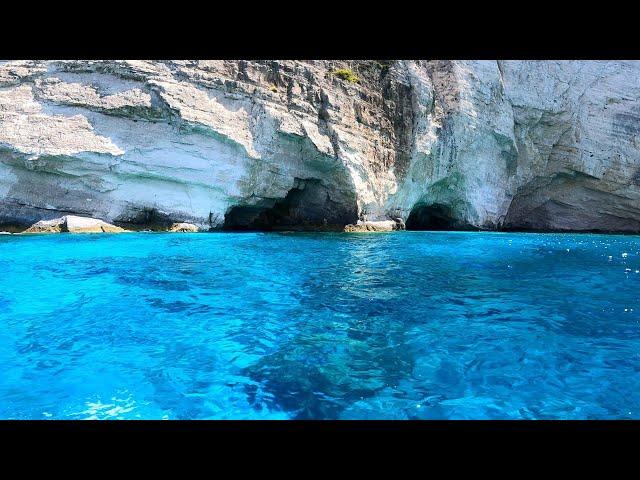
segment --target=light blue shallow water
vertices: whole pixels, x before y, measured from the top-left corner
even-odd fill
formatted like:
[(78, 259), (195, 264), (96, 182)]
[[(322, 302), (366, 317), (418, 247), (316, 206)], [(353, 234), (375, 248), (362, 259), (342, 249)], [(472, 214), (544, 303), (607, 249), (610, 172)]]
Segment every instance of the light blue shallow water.
[(262, 233), (0, 236), (0, 418), (53, 419), (114, 418), (137, 419), (284, 419), (288, 418), (391, 419), (547, 419), (640, 418), (640, 236), (431, 232), (408, 232), (388, 234), (312, 234)]

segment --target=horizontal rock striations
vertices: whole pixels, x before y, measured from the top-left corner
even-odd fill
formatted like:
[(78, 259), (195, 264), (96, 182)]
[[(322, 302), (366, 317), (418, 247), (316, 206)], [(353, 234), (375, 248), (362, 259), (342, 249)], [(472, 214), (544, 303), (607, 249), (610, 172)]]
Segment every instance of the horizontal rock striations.
[(20, 231), (39, 221), (74, 215), (99, 218), (127, 229), (171, 229), (174, 223), (189, 223), (196, 229), (257, 230), (302, 229), (318, 230), (367, 229), (366, 225), (403, 219), (407, 229), (490, 229), (640, 231), (640, 61), (277, 61), (0, 61), (0, 230)]

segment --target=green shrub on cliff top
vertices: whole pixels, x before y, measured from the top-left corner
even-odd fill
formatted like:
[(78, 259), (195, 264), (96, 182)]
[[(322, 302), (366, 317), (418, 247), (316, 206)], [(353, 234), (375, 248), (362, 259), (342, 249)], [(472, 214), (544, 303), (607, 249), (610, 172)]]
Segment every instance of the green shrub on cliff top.
[(353, 71), (349, 69), (344, 68), (342, 69), (337, 69), (332, 71), (331, 74), (343, 80), (347, 81), (351, 83), (359, 83), (359, 78)]

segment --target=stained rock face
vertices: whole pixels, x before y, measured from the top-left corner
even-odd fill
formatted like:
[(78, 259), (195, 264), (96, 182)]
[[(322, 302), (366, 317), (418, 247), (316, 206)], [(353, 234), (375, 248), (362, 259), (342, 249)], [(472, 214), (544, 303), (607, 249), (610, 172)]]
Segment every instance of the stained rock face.
[(24, 233), (60, 233), (64, 232), (73, 233), (119, 233), (127, 231), (120, 227), (115, 226), (98, 219), (90, 218), (69, 215), (56, 219), (39, 221), (24, 231)]
[[(408, 229), (477, 228), (640, 231), (640, 61), (327, 61), (0, 61), (0, 230), (21, 230), (39, 221), (74, 215), (100, 218), (133, 229), (149, 228), (170, 229), (173, 223), (190, 223), (198, 229), (335, 229), (403, 218)], [(354, 72), (354, 77), (334, 74), (340, 69)]]

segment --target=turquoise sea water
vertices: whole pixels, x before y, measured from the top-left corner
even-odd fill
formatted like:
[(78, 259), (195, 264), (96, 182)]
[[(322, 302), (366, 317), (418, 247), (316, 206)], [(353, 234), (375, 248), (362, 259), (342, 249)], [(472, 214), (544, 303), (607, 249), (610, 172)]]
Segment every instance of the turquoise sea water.
[(433, 232), (401, 232), (390, 234), (351, 234), (253, 233), (0, 236), (0, 419), (288, 419), (591, 419), (640, 418), (640, 236)]

